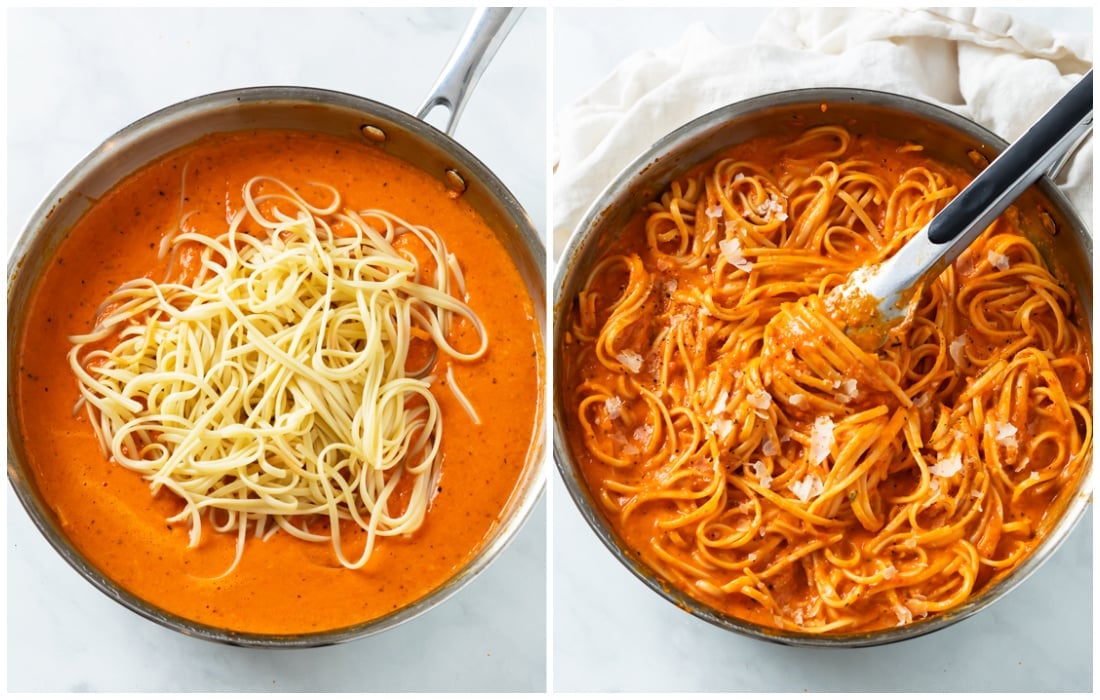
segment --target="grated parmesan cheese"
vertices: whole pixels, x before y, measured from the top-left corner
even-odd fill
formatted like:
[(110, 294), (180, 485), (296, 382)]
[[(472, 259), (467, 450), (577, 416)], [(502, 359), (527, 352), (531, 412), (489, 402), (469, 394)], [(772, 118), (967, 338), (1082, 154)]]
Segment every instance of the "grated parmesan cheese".
[(949, 346), (949, 354), (956, 365), (962, 364), (963, 358), (963, 351), (965, 350), (967, 337), (965, 333), (953, 339)]
[(745, 175), (743, 173), (739, 172), (737, 173), (736, 173), (733, 179), (733, 182), (739, 182), (744, 179), (745, 179)]
[(746, 398), (748, 404), (757, 410), (759, 416), (761, 411), (766, 411), (770, 408), (772, 401), (772, 396), (765, 390), (759, 390), (748, 395)]
[(626, 350), (616, 356), (617, 360), (632, 373), (638, 373), (642, 367), (643, 358), (637, 353), (630, 350)]
[(751, 272), (753, 265), (743, 255), (741, 243), (738, 238), (729, 238), (719, 242), (719, 247), (722, 255), (728, 263), (740, 270), (746, 272)]
[(957, 474), (962, 470), (963, 466), (960, 456), (956, 454), (940, 460), (929, 468), (930, 473), (941, 478), (949, 478)]
[(898, 622), (897, 626), (903, 626), (911, 623), (913, 619), (912, 614), (908, 607), (900, 604), (894, 606), (895, 615), (897, 616)]
[(761, 215), (767, 221), (777, 220), (780, 221), (786, 221), (788, 217), (784, 205), (776, 198), (775, 194), (770, 194), (768, 200), (764, 202), (761, 206), (757, 208), (757, 213)]
[(647, 424), (638, 427), (633, 434), (634, 441), (643, 444), (648, 444), (653, 434), (653, 428)]
[(897, 569), (892, 565), (888, 565), (882, 572), (883, 578), (888, 581), (893, 579), (897, 574)]
[(835, 397), (840, 403), (847, 403), (858, 397), (858, 389), (857, 380), (853, 378), (848, 378), (839, 382), (838, 387), (842, 390)]
[(756, 552), (750, 552), (747, 557), (748, 561), (753, 562), (757, 560), (758, 556)]
[(720, 439), (724, 439), (729, 435), (733, 428), (733, 422), (728, 419), (718, 419), (711, 425), (711, 429)]
[(768, 472), (765, 465), (762, 461), (758, 460), (752, 464), (752, 466), (756, 477), (760, 484), (764, 488), (770, 488), (773, 479)]
[(721, 217), (723, 212), (721, 204), (715, 204), (705, 210), (705, 214), (710, 218), (715, 219)]
[(609, 418), (613, 420), (619, 418), (621, 414), (621, 409), (623, 405), (621, 398), (614, 396), (605, 400), (604, 405)]
[(814, 465), (821, 464), (829, 455), (835, 444), (835, 437), (833, 432), (835, 428), (833, 421), (827, 416), (820, 416), (815, 419), (813, 428), (810, 435), (809, 456), (810, 463)]
[(992, 250), (987, 253), (987, 260), (993, 267), (1000, 271), (1007, 270), (1010, 266), (1009, 258), (1005, 255)]
[(801, 502), (805, 503), (819, 495), (824, 491), (824, 485), (820, 478), (816, 475), (808, 475), (802, 479), (791, 484), (788, 488)]
[(774, 456), (779, 453), (776, 444), (769, 437), (765, 437), (762, 443), (762, 451), (765, 456)]
[(996, 431), (995, 441), (1008, 449), (1016, 449), (1018, 445), (1016, 436), (1018, 431), (1014, 424), (1007, 422), (998, 422), (993, 424)]
[(723, 389), (719, 394), (715, 402), (712, 412), (714, 414), (720, 414), (726, 411), (729, 395), (727, 390)]
[(800, 393), (790, 394), (789, 401), (790, 405), (794, 406), (798, 406), (804, 403), (806, 396)]

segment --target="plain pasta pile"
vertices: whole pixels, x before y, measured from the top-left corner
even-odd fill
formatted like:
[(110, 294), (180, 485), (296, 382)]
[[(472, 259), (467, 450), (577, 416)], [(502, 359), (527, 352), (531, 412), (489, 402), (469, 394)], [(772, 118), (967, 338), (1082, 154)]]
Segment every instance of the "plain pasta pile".
[[(187, 230), (185, 215), (179, 231), (165, 237), (161, 253), (172, 257), (166, 282), (138, 278), (120, 286), (101, 306), (94, 331), (73, 338), (68, 360), (80, 383), (81, 400), (104, 450), (116, 462), (147, 477), (153, 490), (168, 489), (183, 500), (183, 509), (171, 520), (189, 523), (192, 546), (200, 541), (204, 519), (220, 531), (237, 532), (236, 567), (249, 529), (262, 538), (281, 530), (304, 540), (329, 541), (342, 566), (359, 569), (370, 559), (376, 537), (410, 534), (423, 522), (440, 468), (441, 415), (431, 389), (440, 352), (457, 361), (476, 360), (486, 352), (489, 340), (476, 314), (465, 303), (461, 268), (438, 234), (380, 210), (342, 211), (339, 193), (330, 187), (331, 202), (316, 207), (278, 179), (255, 176), (243, 188), (245, 207), (235, 214), (227, 230), (215, 236)], [(362, 551), (350, 557), (341, 545), (341, 523), (352, 523), (367, 533)], [(474, 349), (463, 352), (449, 341), (454, 322), (469, 323), (479, 341)], [(479, 417), (450, 377), (449, 386), (475, 422)], [(320, 519), (328, 528), (310, 527)]]

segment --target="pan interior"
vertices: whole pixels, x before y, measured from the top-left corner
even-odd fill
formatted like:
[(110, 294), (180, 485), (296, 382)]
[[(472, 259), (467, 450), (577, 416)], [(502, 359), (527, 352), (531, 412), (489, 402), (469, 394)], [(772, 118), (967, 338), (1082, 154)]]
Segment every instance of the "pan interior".
[[(935, 105), (897, 95), (865, 90), (836, 88), (799, 90), (754, 98), (713, 111), (668, 134), (621, 172), (598, 197), (572, 235), (558, 263), (554, 281), (554, 460), (570, 495), (595, 534), (625, 566), (655, 592), (681, 608), (719, 627), (770, 641), (801, 646), (860, 647), (894, 642), (928, 633), (968, 617), (1010, 591), (1038, 567), (1068, 535), (1089, 504), (1091, 491), (1091, 464), (1081, 476), (1075, 491), (1066, 495), (1064, 514), (1043, 543), (1018, 567), (956, 609), (901, 628), (843, 636), (821, 636), (777, 631), (740, 620), (707, 607), (664, 582), (654, 571), (630, 553), (596, 502), (577, 466), (566, 431), (561, 348), (570, 308), (590, 269), (630, 219), (642, 207), (688, 171), (733, 147), (759, 136), (795, 134), (818, 125), (842, 124), (854, 135), (868, 134), (921, 144), (932, 159), (974, 175), (1008, 145), (1005, 141), (982, 127)], [(1046, 177), (1019, 197), (1014, 206), (1019, 213), (1022, 229), (1035, 240), (1051, 268), (1074, 288), (1089, 324), (1092, 316), (1092, 238), (1065, 196)]]

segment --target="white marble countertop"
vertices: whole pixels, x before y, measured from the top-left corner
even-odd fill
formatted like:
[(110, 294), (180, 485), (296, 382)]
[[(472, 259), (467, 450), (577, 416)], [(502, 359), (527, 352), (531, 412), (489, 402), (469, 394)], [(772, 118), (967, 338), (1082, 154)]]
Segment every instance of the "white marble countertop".
[[(1015, 691), (1091, 691), (1093, 674), (1092, 594), (1093, 538), (1090, 511), (1062, 547), (1039, 571), (1003, 599), (976, 616), (928, 636), (875, 649), (831, 650), (792, 648), (744, 638), (700, 621), (663, 600), (622, 567), (595, 537), (581, 517), (556, 473), (552, 488), (554, 586), (552, 599), (553, 649), (553, 686), (555, 691)], [(576, 99), (633, 52), (676, 42), (689, 21), (700, 20), (727, 42), (748, 42), (769, 9), (644, 10), (628, 12), (604, 9), (557, 8), (553, 18), (553, 108), (556, 113)], [(1059, 31), (1088, 31), (1092, 25), (1090, 9), (1015, 10), (1011, 12)]]
[[(112, 133), (144, 115), (184, 99), (218, 90), (257, 85), (304, 85), (357, 93), (413, 113), (418, 109), (466, 25), (468, 9), (413, 10), (366, 9), (310, 10), (269, 8), (252, 10), (176, 9), (146, 10), (18, 10), (8, 12), (8, 248), (9, 252), (29, 215), (63, 174)], [(105, 597), (69, 568), (38, 533), (9, 488), (7, 492), (7, 689), (13, 691), (193, 691), (544, 690), (546, 683), (546, 506), (540, 504), (515, 540), (483, 574), (442, 605), (390, 632), (334, 647), (289, 651), (239, 649), (191, 639), (148, 622)], [(545, 220), (546, 11), (538, 8), (526, 10), (472, 95), (454, 137), (489, 166), (512, 190), (541, 229)]]

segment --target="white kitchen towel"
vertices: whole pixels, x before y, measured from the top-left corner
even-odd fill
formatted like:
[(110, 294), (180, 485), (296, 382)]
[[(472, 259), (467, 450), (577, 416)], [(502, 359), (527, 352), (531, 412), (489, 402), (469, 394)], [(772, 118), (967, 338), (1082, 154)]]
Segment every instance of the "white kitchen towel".
[[(585, 211), (617, 173), (662, 136), (698, 116), (737, 100), (787, 89), (833, 86), (882, 90), (920, 98), (952, 110), (983, 125), (1012, 142), (1092, 66), (1092, 37), (1087, 26), (1078, 34), (1054, 34), (1044, 28), (1014, 20), (1010, 15), (978, 7), (912, 10), (864, 8), (846, 9), (777, 9), (762, 24), (752, 44), (725, 44), (699, 23), (691, 25), (675, 45), (633, 54), (591, 91), (560, 114), (556, 126), (556, 161), (553, 182), (554, 251), (557, 256)], [(1090, 228), (1092, 219), (1092, 137), (1088, 138), (1058, 181)]]

